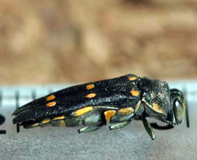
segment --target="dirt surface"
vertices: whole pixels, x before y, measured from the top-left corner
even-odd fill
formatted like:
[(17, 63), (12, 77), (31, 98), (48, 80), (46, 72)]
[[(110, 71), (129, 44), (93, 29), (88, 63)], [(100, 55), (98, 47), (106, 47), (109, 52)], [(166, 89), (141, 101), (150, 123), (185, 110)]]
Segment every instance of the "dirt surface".
[(119, 76), (129, 73), (133, 73), (142, 76), (148, 76), (152, 78), (167, 79), (182, 79), (197, 78), (196, 72), (197, 68), (197, 0), (119, 0), (101, 0), (97, 1), (87, 0), (69, 0), (63, 1), (45, 0), (41, 1), (23, 0), (1, 0), (0, 5), (0, 84), (50, 83), (84, 82)]

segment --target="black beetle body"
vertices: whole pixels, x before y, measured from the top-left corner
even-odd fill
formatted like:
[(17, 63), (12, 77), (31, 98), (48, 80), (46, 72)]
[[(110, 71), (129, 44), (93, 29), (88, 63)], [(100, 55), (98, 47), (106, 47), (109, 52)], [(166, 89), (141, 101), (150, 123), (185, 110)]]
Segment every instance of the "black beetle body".
[(166, 82), (158, 80), (154, 80), (144, 77), (138, 77), (132, 74), (128, 74), (117, 78), (83, 84), (74, 86), (58, 91), (46, 96), (33, 101), (17, 109), (13, 114), (15, 117), (12, 122), (24, 126), (25, 129), (39, 126), (43, 127), (48, 125), (57, 126), (65, 126), (70, 127), (84, 124), (83, 128), (79, 129), (79, 133), (90, 132), (99, 129), (108, 122), (116, 124), (110, 125), (110, 130), (122, 128), (130, 123), (132, 119), (142, 120), (145, 127), (151, 138), (155, 140), (155, 135), (146, 117), (153, 117), (173, 126), (181, 123), (185, 115), (186, 105), (184, 97), (182, 92), (176, 89), (169, 89), (168, 85)]

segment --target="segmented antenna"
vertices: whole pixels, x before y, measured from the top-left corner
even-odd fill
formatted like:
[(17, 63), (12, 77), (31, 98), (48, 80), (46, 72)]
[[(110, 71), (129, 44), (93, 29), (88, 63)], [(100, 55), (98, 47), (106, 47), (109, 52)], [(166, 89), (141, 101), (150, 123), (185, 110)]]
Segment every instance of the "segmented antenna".
[(190, 127), (189, 116), (189, 107), (187, 101), (187, 89), (186, 91), (185, 87), (183, 91), (185, 96), (186, 102), (185, 101), (186, 105), (186, 117), (185, 115), (186, 119), (186, 125), (188, 129)]

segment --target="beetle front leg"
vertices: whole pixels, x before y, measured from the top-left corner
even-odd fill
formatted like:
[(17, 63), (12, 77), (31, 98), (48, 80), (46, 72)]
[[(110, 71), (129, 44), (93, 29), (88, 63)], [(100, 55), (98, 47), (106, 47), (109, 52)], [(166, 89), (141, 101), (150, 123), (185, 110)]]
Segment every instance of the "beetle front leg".
[(149, 122), (144, 118), (143, 119), (143, 123), (145, 128), (147, 132), (153, 141), (154, 140), (155, 140), (156, 137), (154, 132)]

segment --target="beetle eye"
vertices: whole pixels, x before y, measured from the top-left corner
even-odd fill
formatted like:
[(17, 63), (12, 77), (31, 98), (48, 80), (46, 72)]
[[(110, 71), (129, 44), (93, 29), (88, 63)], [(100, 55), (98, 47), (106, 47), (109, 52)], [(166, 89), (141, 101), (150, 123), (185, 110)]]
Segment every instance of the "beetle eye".
[(176, 123), (179, 124), (181, 123), (185, 116), (185, 110), (183, 104), (180, 100), (176, 99), (175, 98), (173, 106), (176, 120)]

